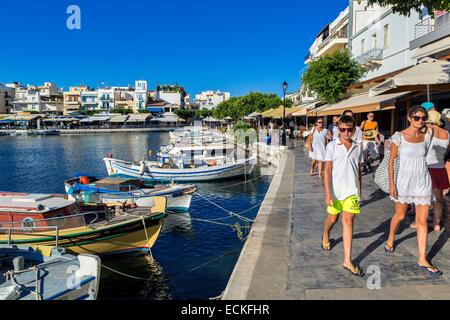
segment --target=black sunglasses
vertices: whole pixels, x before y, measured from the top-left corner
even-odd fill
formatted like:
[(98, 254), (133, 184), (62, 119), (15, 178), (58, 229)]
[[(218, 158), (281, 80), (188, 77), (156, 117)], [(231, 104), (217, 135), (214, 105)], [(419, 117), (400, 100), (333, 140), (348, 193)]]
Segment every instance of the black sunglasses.
[(416, 116), (411, 117), (413, 118), (413, 120), (417, 122), (421, 120), (424, 122), (428, 120), (428, 116), (422, 116), (424, 117)]

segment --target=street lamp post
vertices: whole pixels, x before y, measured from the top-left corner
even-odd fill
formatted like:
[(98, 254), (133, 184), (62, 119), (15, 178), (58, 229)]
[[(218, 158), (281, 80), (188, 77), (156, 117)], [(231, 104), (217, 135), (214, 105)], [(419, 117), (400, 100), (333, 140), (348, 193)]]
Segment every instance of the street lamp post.
[(286, 81), (284, 81), (282, 85), (283, 91), (283, 110), (282, 127), (281, 145), (284, 146), (286, 146), (287, 145), (286, 140), (286, 132), (285, 115), (286, 95), (286, 91), (288, 87), (288, 85)]

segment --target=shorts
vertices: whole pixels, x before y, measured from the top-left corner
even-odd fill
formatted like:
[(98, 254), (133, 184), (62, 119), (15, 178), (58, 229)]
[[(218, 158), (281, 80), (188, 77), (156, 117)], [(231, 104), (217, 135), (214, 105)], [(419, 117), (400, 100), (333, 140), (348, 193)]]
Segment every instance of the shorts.
[(333, 202), (333, 206), (328, 206), (327, 209), (328, 214), (333, 215), (338, 215), (343, 212), (346, 212), (357, 215), (361, 213), (360, 204), (360, 200), (358, 196), (354, 195), (349, 197), (344, 200), (336, 200)]
[(431, 177), (432, 183), (432, 188), (434, 189), (441, 190), (445, 190), (450, 188), (449, 178), (448, 177), (447, 172), (445, 168), (429, 168), (429, 172)]

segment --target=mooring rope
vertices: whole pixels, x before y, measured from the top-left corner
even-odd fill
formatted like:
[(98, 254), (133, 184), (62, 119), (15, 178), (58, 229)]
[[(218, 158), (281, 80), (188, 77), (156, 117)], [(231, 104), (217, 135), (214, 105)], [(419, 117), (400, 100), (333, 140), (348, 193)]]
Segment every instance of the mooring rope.
[[(237, 251), (233, 251), (227, 252), (218, 257), (212, 259), (202, 264), (190, 269), (175, 276), (170, 278), (164, 279), (159, 282), (168, 282), (178, 278), (208, 265), (225, 257), (234, 254), (241, 252), (236, 250)], [(112, 272), (135, 280), (144, 281), (148, 282), (149, 281), (153, 280), (154, 279), (148, 278), (144, 278), (129, 274), (120, 271), (111, 267), (107, 266), (102, 263), (101, 266), (106, 269)]]
[(253, 222), (254, 220), (247, 218), (231, 211), (219, 205), (208, 199), (200, 194), (196, 192), (194, 194), (198, 196), (211, 204), (222, 210), (227, 213), (240, 219), (244, 221)]

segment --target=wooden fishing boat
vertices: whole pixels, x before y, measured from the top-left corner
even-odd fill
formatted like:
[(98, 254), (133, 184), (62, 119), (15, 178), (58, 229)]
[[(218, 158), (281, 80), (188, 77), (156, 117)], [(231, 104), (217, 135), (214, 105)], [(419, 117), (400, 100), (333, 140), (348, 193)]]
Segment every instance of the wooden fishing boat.
[(151, 161), (131, 162), (110, 158), (103, 158), (109, 175), (119, 175), (155, 181), (200, 182), (208, 181), (212, 181), (229, 178), (233, 178), (251, 174), (256, 164), (256, 157), (253, 156), (247, 159), (229, 161), (219, 165), (216, 160), (205, 162), (186, 164), (183, 159), (170, 159), (164, 163)]
[(143, 180), (115, 177), (111, 177), (100, 179), (93, 176), (78, 176), (65, 181), (65, 189), (67, 194), (78, 201), (93, 203), (113, 204), (118, 202), (122, 203), (135, 204), (140, 207), (149, 207), (154, 206), (154, 198), (163, 196), (167, 198), (167, 210), (174, 212), (185, 212), (189, 211), (192, 195), (198, 188), (194, 185), (180, 185), (176, 184), (162, 185), (147, 185)]
[(62, 247), (72, 253), (112, 254), (142, 251), (148, 252), (155, 242), (160, 232), (163, 220), (166, 216), (166, 205), (167, 201), (165, 197), (155, 197), (155, 204), (152, 208), (130, 207), (119, 203), (106, 205), (102, 204), (86, 204), (78, 203), (72, 199), (68, 199), (67, 195), (62, 195), (7, 193), (0, 193), (0, 244), (18, 244), (35, 246), (51, 246)]
[(1, 274), (7, 276), (0, 279), (0, 300), (96, 300), (100, 281), (101, 263), (99, 256), (89, 254), (71, 255), (61, 248), (45, 248), (46, 250), (37, 249), (27, 246), (17, 246), (0, 246), (0, 255), (1, 259), (0, 270)]

